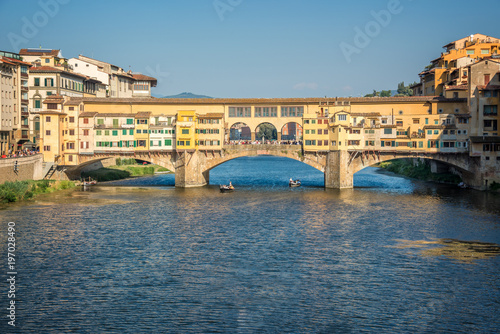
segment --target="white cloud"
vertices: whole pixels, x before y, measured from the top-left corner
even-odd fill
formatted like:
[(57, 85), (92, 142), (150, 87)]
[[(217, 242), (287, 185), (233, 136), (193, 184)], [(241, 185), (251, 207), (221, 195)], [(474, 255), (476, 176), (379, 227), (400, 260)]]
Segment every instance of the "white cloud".
[(316, 83), (309, 83), (304, 82), (296, 84), (293, 87), (294, 90), (305, 90), (303, 89), (311, 90), (315, 90), (318, 88), (318, 84)]

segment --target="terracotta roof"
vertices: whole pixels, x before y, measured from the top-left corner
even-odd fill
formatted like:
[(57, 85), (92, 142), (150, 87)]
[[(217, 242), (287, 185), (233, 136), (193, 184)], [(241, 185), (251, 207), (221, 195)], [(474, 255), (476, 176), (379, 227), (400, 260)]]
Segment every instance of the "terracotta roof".
[(64, 101), (64, 97), (60, 95), (50, 95), (42, 102), (45, 103), (63, 103)]
[[(34, 49), (30, 49), (30, 51), (27, 50), (29, 49), (21, 49), (19, 53), (19, 55), (30, 56), (43, 56), (47, 55), (54, 56), (58, 56), (60, 50), (46, 50), (34, 51)], [(45, 52), (48, 51), (50, 52)]]
[(467, 90), (468, 88), (468, 86), (466, 85), (451, 85), (446, 87), (447, 90)]
[(96, 112), (84, 112), (80, 113), (79, 117), (93, 117), (99, 113)]
[(63, 115), (63, 116), (68, 114), (55, 110), (41, 110), (43, 111), (35, 112), (33, 113), (36, 114), (50, 114)]
[(482, 86), (478, 86), (476, 87), (480, 90), (500, 90), (500, 85), (480, 85)]
[(64, 73), (70, 75), (75, 76), (86, 79), (88, 78), (87, 76), (74, 72), (70, 72), (63, 69), (58, 68), (49, 66), (40, 66), (38, 67), (33, 67), (30, 69), (30, 73), (55, 73), (53, 72)]
[(353, 116), (358, 117), (377, 117), (381, 116), (381, 114), (377, 112), (372, 112), (374, 113), (351, 113), (350, 116), (353, 117)]
[(135, 80), (140, 81), (155, 81), (156, 83), (157, 79), (156, 78), (144, 75), (139, 73), (140, 74), (132, 74), (132, 76)]
[(132, 113), (96, 113), (96, 117), (128, 117), (133, 118), (138, 114)]
[(403, 97), (387, 97), (333, 98), (240, 98), (219, 98), (201, 99), (167, 98), (169, 99), (149, 97), (141, 98), (106, 98), (88, 97), (78, 98), (74, 97), (70, 100), (80, 101), (88, 103), (131, 104), (129, 103), (142, 104), (155, 104), (174, 105), (178, 104), (185, 105), (197, 105), (201, 104), (218, 105), (237, 105), (260, 104), (295, 104), (293, 105), (307, 104), (332, 103), (333, 106), (335, 102), (368, 103), (386, 103), (413, 102), (417, 103), (426, 102), (465, 102), (466, 98), (448, 98), (436, 96), (405, 96)]
[(30, 63), (24, 62), (20, 60), (8, 57), (3, 57), (3, 59), (6, 59), (10, 62), (16, 64), (25, 65), (30, 67), (33, 65)]
[(152, 113), (153, 112), (139, 112), (134, 116), (137, 118), (150, 117)]
[(80, 104), (81, 102), (69, 100), (70, 101), (67, 101), (63, 104), (66, 106), (76, 106)]
[(40, 66), (38, 67), (34, 67), (30, 69), (30, 72), (37, 72), (35, 73), (41, 72), (39, 73), (46, 72), (50, 73), (55, 72), (63, 72), (64, 70), (56, 68), (49, 66)]
[(0, 62), (11, 65), (16, 65), (16, 64), (4, 58), (2, 58), (1, 60), (0, 58)]
[(222, 118), (224, 117), (224, 113), (208, 113), (206, 114), (202, 114), (198, 115), (198, 118)]
[(381, 128), (395, 128), (398, 126), (394, 124), (391, 125), (381, 125)]

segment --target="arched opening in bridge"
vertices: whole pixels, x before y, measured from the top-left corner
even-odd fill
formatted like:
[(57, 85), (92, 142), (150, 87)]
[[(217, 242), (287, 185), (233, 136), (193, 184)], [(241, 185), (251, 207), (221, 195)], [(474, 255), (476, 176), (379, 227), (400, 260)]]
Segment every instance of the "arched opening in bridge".
[(284, 125), (281, 130), (281, 140), (284, 141), (302, 141), (303, 129), (301, 125), (295, 122), (289, 122)]
[(246, 156), (232, 159), (218, 165), (210, 170), (210, 179), (209, 184), (213, 185), (228, 184), (230, 180), (237, 189), (254, 187), (266, 192), (280, 189), (289, 188), (289, 178), (301, 180), (303, 187), (324, 187), (324, 173), (317, 169), (303, 162), (296, 160), (284, 157), (269, 155), (257, 155), (255, 156)]
[(231, 126), (230, 131), (229, 140), (232, 141), (238, 141), (242, 140), (245, 141), (249, 141), (252, 139), (251, 136), (251, 130), (250, 128), (247, 124), (240, 122)]
[[(396, 186), (401, 188), (401, 184), (406, 184), (410, 189), (413, 182), (411, 179), (425, 181), (458, 185), (462, 182), (466, 185), (475, 175), (455, 165), (442, 161), (426, 158), (398, 158), (383, 161), (376, 164), (355, 170), (354, 176), (355, 186), (361, 183), (368, 187), (379, 187), (378, 185), (383, 184), (387, 187)], [(366, 183), (367, 175), (370, 179), (370, 182)], [(370, 177), (378, 174), (378, 178)], [(403, 179), (406, 181), (399, 181), (396, 179)]]
[(262, 123), (257, 126), (255, 131), (256, 135), (256, 140), (263, 141), (275, 141), (279, 139), (278, 137), (278, 133), (276, 128), (273, 124), (269, 123), (265, 122), (267, 123)]

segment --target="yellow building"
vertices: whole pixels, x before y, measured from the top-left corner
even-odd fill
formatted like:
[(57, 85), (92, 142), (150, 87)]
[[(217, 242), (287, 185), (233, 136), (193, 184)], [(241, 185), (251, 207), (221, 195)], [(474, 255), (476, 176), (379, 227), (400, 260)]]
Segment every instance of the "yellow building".
[(434, 96), (445, 96), (449, 98), (466, 98), (466, 91), (468, 80), (470, 74), (466, 67), (482, 59), (498, 55), (500, 47), (500, 41), (499, 39), (481, 34), (475, 34), (447, 44), (443, 47), (447, 50), (441, 54), (441, 56), (431, 61), (431, 64), (423, 71), (419, 74), (421, 79), (421, 86), (414, 87), (415, 95)]
[(135, 143), (135, 151), (146, 151), (150, 149), (150, 140), (149, 135), (150, 131), (149, 127), (149, 123), (151, 112), (138, 112), (135, 116), (135, 133), (134, 137)]
[(44, 101), (43, 102), (44, 108), (38, 112), (40, 119), (40, 151), (43, 155), (45, 162), (53, 162), (59, 164), (64, 163), (64, 141), (65, 119), (68, 115), (62, 111), (62, 106), (63, 100), (61, 96), (51, 96)]
[(186, 150), (195, 150), (198, 136), (197, 137), (196, 128), (197, 118), (195, 110), (182, 110), (177, 113), (176, 132), (176, 147), (177, 151)]

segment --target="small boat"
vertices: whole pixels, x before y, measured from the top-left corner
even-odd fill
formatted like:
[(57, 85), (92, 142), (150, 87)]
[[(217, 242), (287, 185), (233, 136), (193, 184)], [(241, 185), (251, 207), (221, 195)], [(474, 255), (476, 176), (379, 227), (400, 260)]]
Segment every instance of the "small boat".
[(220, 192), (224, 193), (225, 192), (230, 192), (234, 191), (234, 187), (231, 183), (228, 185), (221, 185), (219, 186), (220, 190)]
[(289, 184), (290, 187), (297, 187), (301, 186), (301, 181), (297, 179), (298, 180), (294, 180), (290, 179)]
[(89, 179), (87, 180), (84, 179), (83, 182), (83, 186), (88, 186), (95, 185), (97, 184), (97, 180), (94, 180), (89, 177)]

